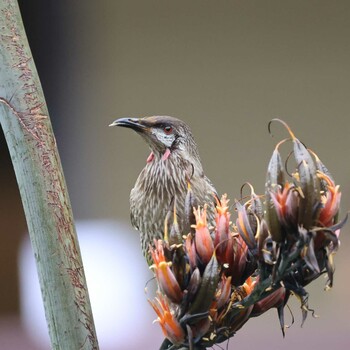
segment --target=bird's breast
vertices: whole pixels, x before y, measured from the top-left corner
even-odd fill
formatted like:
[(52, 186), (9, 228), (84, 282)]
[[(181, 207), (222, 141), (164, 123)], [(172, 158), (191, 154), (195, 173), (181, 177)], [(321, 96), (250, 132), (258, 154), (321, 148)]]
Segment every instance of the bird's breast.
[(147, 164), (140, 174), (130, 195), (131, 221), (134, 227), (140, 231), (141, 237), (142, 247), (147, 250), (148, 245), (155, 238), (163, 238), (164, 226), (164, 222), (168, 212), (173, 210), (175, 204), (178, 218), (179, 229), (182, 230), (184, 217), (185, 200), (187, 193), (187, 183), (190, 181), (193, 192), (198, 204), (213, 203), (215, 190), (205, 176), (199, 176), (190, 162), (182, 158), (172, 159), (175, 157), (169, 157), (168, 159), (159, 161), (155, 159), (151, 162)]
[(130, 195), (131, 216), (133, 225), (142, 233), (150, 230), (163, 231), (163, 226), (164, 220), (169, 210), (172, 210), (172, 206), (175, 200), (177, 209), (181, 212), (183, 209), (187, 186), (186, 178), (187, 174), (188, 164), (177, 160), (172, 160), (170, 156), (167, 160), (154, 160), (146, 165), (140, 174)]

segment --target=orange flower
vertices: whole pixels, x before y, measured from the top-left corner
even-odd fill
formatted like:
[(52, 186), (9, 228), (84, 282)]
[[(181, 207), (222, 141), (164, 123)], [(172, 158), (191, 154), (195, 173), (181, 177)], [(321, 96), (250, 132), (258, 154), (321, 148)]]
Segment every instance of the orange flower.
[(278, 187), (277, 191), (271, 192), (271, 195), (277, 215), (279, 221), (283, 226), (288, 227), (296, 227), (298, 223), (298, 219), (297, 219), (299, 204), (298, 198), (298, 194), (295, 190), (294, 186), (287, 182), (286, 181), (283, 187), (284, 188)]
[(162, 294), (158, 293), (158, 295), (153, 302), (148, 300), (150, 304), (156, 313), (158, 317), (154, 322), (159, 322), (162, 329), (164, 336), (170, 340), (173, 344), (178, 345), (184, 342), (185, 337), (185, 333), (183, 329), (179, 323), (174, 316), (170, 308), (169, 304)]
[(176, 303), (180, 303), (183, 297), (183, 293), (176, 279), (174, 274), (171, 269), (171, 262), (168, 262), (165, 260), (163, 244), (161, 240), (155, 241), (156, 248), (154, 250), (151, 246), (150, 250), (154, 264), (149, 267), (152, 269), (154, 269), (159, 286), (166, 295), (170, 300)]
[(244, 283), (243, 286), (243, 288), (246, 294), (247, 295), (251, 294), (251, 293), (253, 290), (257, 281), (252, 278), (253, 277), (248, 277)]
[(341, 196), (341, 192), (339, 190), (339, 185), (336, 186), (330, 177), (323, 173), (318, 173), (318, 177), (323, 180), (327, 183), (327, 190), (321, 197), (322, 207), (319, 214), (319, 222), (323, 225), (327, 227), (331, 226), (333, 223), (333, 218), (335, 217), (339, 210)]
[(217, 202), (215, 220), (216, 223), (215, 232), (214, 244), (216, 248), (217, 257), (220, 262), (224, 262), (223, 260), (230, 236), (230, 214), (228, 211), (228, 201), (226, 193), (221, 198), (221, 204), (218, 200)]
[(196, 224), (191, 226), (195, 229), (195, 244), (197, 253), (203, 264), (207, 264), (211, 258), (213, 254), (214, 250), (214, 245), (209, 230), (207, 226), (206, 209), (206, 205), (202, 211), (201, 211), (199, 206), (197, 210), (194, 208), (194, 213), (196, 221)]

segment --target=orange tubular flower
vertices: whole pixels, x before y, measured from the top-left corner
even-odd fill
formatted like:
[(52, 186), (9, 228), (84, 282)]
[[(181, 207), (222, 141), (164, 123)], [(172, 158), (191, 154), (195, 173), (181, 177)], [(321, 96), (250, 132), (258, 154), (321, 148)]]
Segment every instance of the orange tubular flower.
[(228, 243), (230, 236), (230, 214), (228, 211), (228, 201), (226, 193), (221, 198), (221, 203), (217, 201), (215, 221), (216, 222), (214, 243), (216, 250), (217, 257), (219, 262), (223, 262), (224, 256)]
[(171, 311), (170, 307), (166, 299), (161, 295), (163, 294), (158, 293), (158, 297), (153, 302), (148, 300), (150, 304), (156, 313), (158, 317), (154, 322), (159, 322), (163, 332), (164, 336), (170, 340), (173, 344), (178, 345), (184, 342), (185, 337), (185, 333), (183, 329)]
[(156, 249), (150, 248), (152, 257), (154, 264), (149, 267), (154, 269), (158, 283), (161, 289), (169, 299), (175, 303), (180, 303), (183, 297), (183, 293), (170, 267), (172, 262), (167, 262), (165, 259), (163, 245), (162, 240), (155, 241)]
[(203, 264), (207, 264), (211, 258), (213, 254), (214, 250), (214, 244), (207, 226), (206, 209), (206, 205), (202, 211), (201, 211), (199, 206), (197, 210), (194, 208), (194, 213), (196, 221), (196, 224), (191, 226), (196, 229), (195, 236), (195, 244), (197, 253)]
[(283, 226), (288, 227), (293, 227), (297, 225), (298, 201), (298, 197), (297, 193), (292, 185), (287, 181), (284, 185), (283, 189), (278, 188), (276, 192), (271, 192), (271, 195), (275, 208), (279, 221)]
[(318, 177), (323, 180), (327, 183), (327, 191), (322, 195), (321, 200), (323, 206), (320, 211), (319, 216), (319, 221), (323, 226), (328, 227), (333, 224), (333, 219), (339, 211), (340, 202), (341, 198), (341, 193), (339, 190), (339, 185), (336, 186), (329, 176), (323, 173), (318, 173)]

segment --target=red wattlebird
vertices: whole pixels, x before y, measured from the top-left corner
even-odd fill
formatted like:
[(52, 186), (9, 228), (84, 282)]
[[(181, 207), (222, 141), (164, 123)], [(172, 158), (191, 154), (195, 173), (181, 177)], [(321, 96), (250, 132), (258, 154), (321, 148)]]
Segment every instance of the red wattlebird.
[(149, 245), (153, 243), (154, 239), (164, 239), (164, 223), (169, 211), (173, 211), (175, 206), (179, 231), (182, 235), (189, 232), (183, 232), (185, 225), (185, 201), (189, 184), (192, 191), (194, 200), (191, 202), (200, 205), (208, 204), (208, 218), (212, 220), (216, 193), (216, 190), (204, 173), (197, 147), (190, 129), (183, 121), (169, 116), (153, 116), (142, 118), (122, 118), (113, 122), (110, 126), (117, 126), (129, 128), (137, 132), (146, 142), (151, 150), (145, 166), (141, 172), (130, 195), (131, 224), (140, 232), (141, 245), (143, 253), (149, 263)]

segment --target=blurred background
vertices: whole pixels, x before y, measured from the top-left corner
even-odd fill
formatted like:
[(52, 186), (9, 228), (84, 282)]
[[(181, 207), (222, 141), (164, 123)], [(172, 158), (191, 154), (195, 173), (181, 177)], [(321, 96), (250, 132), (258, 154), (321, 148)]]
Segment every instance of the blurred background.
[[(153, 115), (173, 115), (185, 120), (191, 127), (199, 147), (205, 171), (220, 193), (227, 192), (231, 199), (239, 197), (240, 186), (247, 181), (252, 183), (258, 193), (263, 193), (267, 163), (276, 142), (287, 134), (278, 124), (273, 127), (274, 139), (269, 136), (266, 125), (272, 118), (279, 117), (285, 120), (301, 140), (317, 153), (333, 174), (343, 193), (343, 214), (350, 209), (350, 169), (348, 152), (350, 148), (350, 1), (303, 0), (281, 1), (209, 1), (203, 0), (153, 1), (131, 0), (74, 2), (68, 1), (20, 0), (20, 5), (27, 34), (46, 97), (64, 169), (79, 233), (95, 315), (99, 320), (97, 327), (102, 349), (158, 349), (162, 336), (159, 326), (151, 323), (155, 316), (149, 306), (143, 289), (151, 275), (141, 257), (138, 236), (129, 225), (129, 193), (149, 153), (143, 141), (129, 130), (106, 127), (117, 117)], [(30, 292), (35, 286), (35, 269), (31, 263), (24, 216), (12, 167), (2, 133), (0, 139), (0, 225), (1, 229), (0, 266), (0, 350), (49, 349), (42, 334), (46, 332), (45, 325), (40, 319), (40, 299)], [(350, 224), (341, 233), (342, 246), (336, 257), (335, 287), (329, 292), (323, 292), (325, 281), (321, 278), (308, 288), (310, 305), (320, 317), (315, 320), (310, 316), (301, 330), (301, 313), (297, 301), (289, 302), (296, 320), (283, 340), (275, 310), (248, 322), (229, 343), (228, 349), (289, 349), (314, 347), (320, 350), (332, 348), (348, 349), (350, 344), (350, 305), (349, 300)], [(105, 285), (97, 277), (105, 270), (110, 293), (105, 299), (99, 294)], [(287, 324), (292, 319), (286, 310)], [(99, 265), (102, 260), (107, 261), (106, 267)]]

